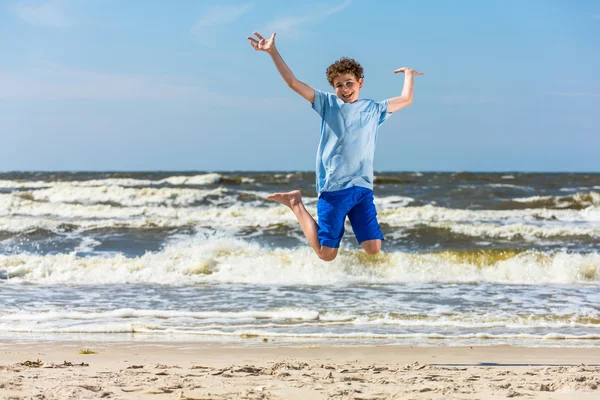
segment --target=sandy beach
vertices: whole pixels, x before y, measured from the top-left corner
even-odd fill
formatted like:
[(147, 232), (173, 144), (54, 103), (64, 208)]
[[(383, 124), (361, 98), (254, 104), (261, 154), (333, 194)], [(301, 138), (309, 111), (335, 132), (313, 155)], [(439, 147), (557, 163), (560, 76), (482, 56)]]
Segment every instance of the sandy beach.
[[(269, 341), (258, 347), (226, 347), (222, 344), (174, 343), (79, 343), (75, 342), (29, 343), (0, 341), (0, 399), (89, 399), (104, 398), (127, 399), (429, 399), (478, 399), (519, 397), (535, 399), (596, 399), (600, 394), (600, 348), (524, 348), (505, 346), (475, 347), (411, 347), (389, 346), (354, 347), (278, 347)], [(96, 354), (80, 354), (82, 350), (90, 350)]]

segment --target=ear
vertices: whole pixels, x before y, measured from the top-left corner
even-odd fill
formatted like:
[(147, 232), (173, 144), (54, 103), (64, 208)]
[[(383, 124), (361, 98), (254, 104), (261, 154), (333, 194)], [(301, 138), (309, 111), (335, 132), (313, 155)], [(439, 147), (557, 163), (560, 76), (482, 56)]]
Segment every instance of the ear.
[(359, 88), (362, 88), (364, 80), (362, 79), (364, 78), (359, 78), (358, 82), (359, 84)]

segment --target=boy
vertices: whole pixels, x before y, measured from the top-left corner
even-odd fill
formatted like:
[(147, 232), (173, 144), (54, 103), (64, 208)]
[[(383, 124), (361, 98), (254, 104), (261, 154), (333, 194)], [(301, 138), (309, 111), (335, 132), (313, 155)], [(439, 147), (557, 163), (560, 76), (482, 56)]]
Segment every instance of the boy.
[(337, 95), (316, 90), (295, 78), (275, 47), (276, 32), (267, 40), (256, 32), (252, 33), (258, 38), (248, 37), (251, 46), (257, 51), (265, 51), (270, 55), (278, 71), (288, 86), (312, 104), (313, 109), (322, 117), (321, 138), (317, 155), (317, 191), (319, 195), (317, 209), (319, 225), (303, 206), (300, 190), (271, 194), (267, 198), (285, 205), (293, 211), (310, 245), (322, 260), (331, 262), (336, 256), (344, 231), (344, 219), (348, 216), (358, 242), (368, 254), (376, 254), (380, 251), (383, 238), (377, 219), (373, 198), (373, 160), (377, 129), (391, 114), (411, 104), (413, 97), (413, 77), (423, 73), (407, 68), (396, 69), (394, 73), (405, 72), (404, 87), (401, 96), (379, 102), (358, 99), (363, 83), (363, 68), (355, 61), (344, 57), (327, 68), (327, 77)]

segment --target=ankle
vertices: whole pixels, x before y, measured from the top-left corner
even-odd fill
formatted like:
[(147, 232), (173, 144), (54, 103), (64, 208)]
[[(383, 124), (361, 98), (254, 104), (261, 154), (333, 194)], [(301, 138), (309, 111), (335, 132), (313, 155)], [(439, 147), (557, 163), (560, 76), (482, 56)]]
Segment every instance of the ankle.
[(290, 200), (290, 208), (293, 210), (295, 210), (302, 206), (302, 201), (300, 200), (299, 200), (294, 199)]

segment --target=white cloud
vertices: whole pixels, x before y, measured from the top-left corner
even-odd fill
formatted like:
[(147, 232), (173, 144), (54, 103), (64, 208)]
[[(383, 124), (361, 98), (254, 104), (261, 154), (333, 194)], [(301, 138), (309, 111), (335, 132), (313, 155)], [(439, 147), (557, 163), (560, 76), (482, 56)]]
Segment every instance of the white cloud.
[(547, 94), (558, 96), (573, 97), (589, 97), (600, 98), (600, 93), (596, 93), (576, 92), (548, 92)]
[(207, 27), (211, 27), (224, 24), (233, 23), (254, 7), (253, 3), (246, 4), (235, 6), (220, 6), (212, 9), (204, 15), (199, 18), (193, 26), (192, 31), (197, 31)]
[(352, 0), (346, 0), (341, 4), (329, 9), (322, 11), (322, 12), (298, 16), (285, 17), (277, 19), (267, 25), (267, 30), (270, 31), (284, 33), (290, 33), (304, 25), (316, 24), (341, 11), (346, 8), (351, 4)]
[(39, 26), (59, 27), (67, 27), (69, 24), (65, 16), (60, 12), (56, 6), (49, 1), (38, 3), (19, 1), (12, 8), (16, 15), (21, 19), (28, 23)]

